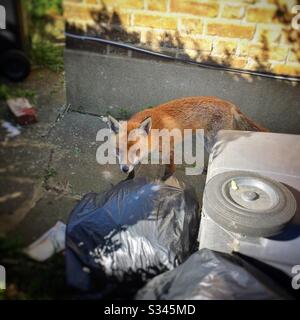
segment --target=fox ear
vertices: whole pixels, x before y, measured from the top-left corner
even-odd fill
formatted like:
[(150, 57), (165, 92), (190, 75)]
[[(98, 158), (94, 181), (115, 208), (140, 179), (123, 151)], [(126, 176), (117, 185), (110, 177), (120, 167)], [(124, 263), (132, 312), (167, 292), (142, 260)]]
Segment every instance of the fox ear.
[(116, 134), (120, 133), (119, 132), (120, 125), (118, 121), (114, 118), (112, 116), (108, 115), (108, 122), (107, 122), (110, 129)]
[(152, 120), (151, 115), (149, 118), (148, 116), (145, 120), (144, 119), (141, 123), (139, 127), (139, 128), (143, 130), (144, 130), (148, 135), (150, 131), (152, 126)]

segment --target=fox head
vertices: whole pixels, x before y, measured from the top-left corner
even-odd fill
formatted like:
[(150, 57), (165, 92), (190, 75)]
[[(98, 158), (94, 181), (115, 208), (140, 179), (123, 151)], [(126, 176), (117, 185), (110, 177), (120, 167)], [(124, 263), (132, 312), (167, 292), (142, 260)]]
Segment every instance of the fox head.
[(108, 116), (108, 125), (111, 130), (112, 134), (114, 134), (116, 138), (116, 155), (119, 161), (121, 171), (124, 173), (130, 173), (135, 167), (137, 165), (142, 162), (143, 159), (148, 156), (148, 148), (152, 123), (151, 117), (148, 117), (141, 122), (131, 121), (133, 120), (125, 121), (119, 121), (112, 117), (113, 116)]

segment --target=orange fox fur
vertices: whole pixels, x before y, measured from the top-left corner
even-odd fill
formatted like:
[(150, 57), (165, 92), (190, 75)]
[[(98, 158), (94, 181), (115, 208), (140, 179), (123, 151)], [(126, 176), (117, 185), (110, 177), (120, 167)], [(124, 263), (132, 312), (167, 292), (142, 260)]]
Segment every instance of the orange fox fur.
[[(204, 129), (207, 143), (210, 144), (210, 142), (218, 131), (224, 129), (235, 130), (258, 131), (268, 131), (267, 129), (254, 122), (241, 112), (239, 108), (232, 103), (216, 97), (208, 96), (202, 96), (198, 97), (186, 97), (170, 101), (134, 114), (127, 122), (127, 133), (131, 133), (131, 130), (139, 128), (145, 119), (151, 118), (151, 128), (148, 135), (150, 140), (152, 129), (166, 129), (170, 130), (177, 128), (183, 131), (185, 129)], [(171, 175), (175, 170), (175, 166), (171, 153), (170, 163), (166, 169), (166, 174)], [(128, 150), (133, 142), (128, 141)]]

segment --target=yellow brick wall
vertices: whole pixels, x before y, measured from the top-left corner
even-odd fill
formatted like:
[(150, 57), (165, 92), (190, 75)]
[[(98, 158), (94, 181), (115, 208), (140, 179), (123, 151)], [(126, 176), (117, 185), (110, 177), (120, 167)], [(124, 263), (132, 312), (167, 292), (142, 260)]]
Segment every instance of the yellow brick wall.
[(300, 31), (292, 30), (291, 21), (294, 16), (291, 12), (291, 8), (300, 1), (294, 0), (64, 0), (64, 14), (68, 25), (82, 32), (96, 34), (115, 41), (128, 42), (157, 51), (171, 54), (178, 57), (187, 56), (191, 59), (203, 62), (215, 63), (242, 69), (267, 71), (279, 74), (300, 75)]

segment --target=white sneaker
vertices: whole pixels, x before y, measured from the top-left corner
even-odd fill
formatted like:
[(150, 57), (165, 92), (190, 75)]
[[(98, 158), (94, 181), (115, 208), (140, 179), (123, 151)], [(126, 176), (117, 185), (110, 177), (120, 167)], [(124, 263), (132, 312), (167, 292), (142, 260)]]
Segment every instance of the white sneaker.
[(25, 249), (23, 252), (31, 258), (37, 261), (43, 262), (49, 258), (55, 253), (57, 253), (65, 249), (65, 239), (66, 225), (59, 220), (55, 225), (38, 239)]

